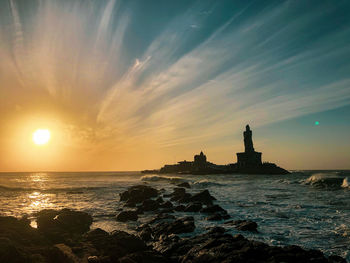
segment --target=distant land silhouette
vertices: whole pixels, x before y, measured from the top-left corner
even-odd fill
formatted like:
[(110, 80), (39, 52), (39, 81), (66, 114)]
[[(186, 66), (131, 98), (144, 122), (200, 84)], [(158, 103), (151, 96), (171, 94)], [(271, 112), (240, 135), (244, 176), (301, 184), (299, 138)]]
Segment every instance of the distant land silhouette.
[(263, 153), (254, 151), (252, 136), (252, 131), (248, 125), (246, 125), (246, 129), (243, 133), (245, 150), (244, 152), (237, 153), (237, 163), (235, 163), (224, 165), (218, 165), (207, 161), (206, 155), (201, 150), (200, 154), (194, 156), (194, 161), (188, 161), (184, 160), (172, 165), (166, 164), (162, 168), (153, 170), (145, 170), (141, 173), (159, 173), (163, 174), (168, 173), (195, 174), (229, 174), (233, 173), (254, 174), (289, 174), (289, 172), (273, 163), (267, 162), (262, 162), (261, 157)]

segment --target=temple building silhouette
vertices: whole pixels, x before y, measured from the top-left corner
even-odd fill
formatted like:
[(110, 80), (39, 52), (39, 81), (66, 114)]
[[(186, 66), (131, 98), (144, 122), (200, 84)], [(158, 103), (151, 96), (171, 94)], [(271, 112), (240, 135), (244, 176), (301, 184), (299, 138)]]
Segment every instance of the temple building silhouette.
[(245, 151), (236, 153), (237, 157), (237, 163), (233, 163), (224, 165), (218, 165), (207, 161), (206, 155), (201, 150), (200, 154), (195, 155), (193, 161), (181, 161), (176, 164), (170, 165), (164, 165), (160, 170), (144, 170), (143, 173), (174, 173), (197, 174), (228, 174), (232, 173), (253, 174), (287, 174), (289, 172), (273, 163), (266, 162), (262, 162), (262, 152), (256, 152), (253, 145), (252, 132), (249, 125), (246, 125), (246, 129), (243, 133)]

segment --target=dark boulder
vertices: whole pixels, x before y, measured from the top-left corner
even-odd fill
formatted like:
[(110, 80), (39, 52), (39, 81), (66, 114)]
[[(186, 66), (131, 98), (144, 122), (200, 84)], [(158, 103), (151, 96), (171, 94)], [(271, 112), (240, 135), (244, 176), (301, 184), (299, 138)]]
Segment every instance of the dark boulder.
[(173, 208), (173, 204), (169, 201), (167, 201), (165, 202), (161, 204), (160, 203), (160, 208)]
[(184, 210), (186, 212), (199, 212), (202, 208), (202, 204), (200, 203), (191, 203), (187, 205)]
[(161, 213), (157, 215), (152, 219), (148, 222), (148, 224), (152, 224), (162, 221), (172, 221), (176, 218), (175, 217), (174, 215), (170, 215), (166, 213)]
[(193, 195), (190, 199), (191, 202), (199, 202), (203, 204), (211, 205), (213, 200), (217, 200), (212, 196), (211, 195), (208, 190), (205, 190), (201, 192)]
[(172, 201), (177, 201), (177, 200), (182, 198), (186, 193), (186, 189), (181, 187), (176, 187), (178, 188), (174, 188), (173, 193), (166, 195), (163, 196), (168, 197), (172, 197), (170, 198), (174, 200)]
[(188, 193), (186, 193), (186, 189), (184, 188), (176, 187), (178, 188), (174, 188), (174, 192), (168, 195), (165, 196), (167, 197), (171, 197), (170, 201), (177, 201), (175, 202), (185, 203), (189, 202), (190, 199), (192, 195)]
[(156, 200), (159, 204), (164, 203), (164, 201), (162, 197), (160, 195)]
[(138, 217), (138, 215), (137, 211), (124, 211), (120, 212), (116, 217), (116, 220), (121, 222), (132, 221), (137, 221)]
[(193, 217), (184, 217), (171, 222), (162, 222), (160, 223), (154, 227), (155, 235), (156, 236), (158, 237), (162, 235), (176, 234), (193, 232), (195, 228), (194, 219)]
[[(191, 197), (193, 196), (189, 193), (185, 193), (181, 198), (174, 200), (177, 201), (179, 203), (187, 203), (191, 202)], [(173, 197), (171, 200), (173, 201)]]
[(142, 228), (142, 229), (138, 234), (139, 238), (145, 242), (147, 242), (151, 240), (152, 238), (152, 231), (153, 231), (151, 227), (148, 225), (147, 225)]
[(185, 206), (183, 205), (177, 205), (179, 206), (175, 206), (174, 209), (175, 211), (179, 212), (183, 212), (185, 208)]
[(63, 209), (61, 210), (42, 210), (36, 214), (37, 218), (37, 226), (39, 231), (47, 233), (56, 234), (68, 234), (66, 233), (73, 234), (81, 234), (87, 232), (90, 228), (91, 223), (92, 225), (92, 216), (84, 212), (67, 209)]
[(201, 213), (209, 213), (207, 214), (216, 213), (220, 213), (227, 214), (227, 211), (218, 205), (210, 205), (200, 210)]
[(142, 210), (145, 211), (154, 211), (158, 209), (159, 207), (159, 203), (155, 200), (148, 199), (144, 201), (143, 202), (141, 206)]
[(130, 203), (140, 203), (148, 199), (155, 197), (157, 197), (159, 193), (158, 190), (149, 186), (143, 185), (138, 185), (128, 188), (128, 190), (121, 193), (120, 194), (120, 201), (126, 201)]
[(218, 221), (223, 220), (223, 218), (221, 214), (216, 213), (206, 218), (206, 220), (211, 221)]
[(99, 228), (96, 228), (91, 230), (84, 235), (85, 238), (90, 241), (99, 241), (105, 239), (109, 237), (109, 233)]
[(118, 260), (123, 257), (131, 253), (139, 252), (147, 250), (146, 244), (138, 237), (134, 235), (127, 233), (123, 231), (114, 231), (104, 239), (99, 241), (95, 240), (91, 242), (93, 246), (97, 249), (99, 253), (99, 257), (106, 258), (100, 262), (119, 262)]
[(320, 251), (312, 250), (305, 250), (297, 246), (279, 247), (270, 246), (264, 243), (246, 239), (241, 235), (236, 235), (234, 236), (224, 233), (224, 231), (209, 231), (208, 233), (188, 239), (178, 244), (174, 244), (165, 252), (178, 255), (179, 261), (188, 263), (193, 262), (213, 263), (214, 262), (291, 262), (331, 262)]
[(0, 262), (13, 263), (18, 263), (27, 262), (28, 259), (27, 258), (20, 249), (15, 246), (12, 241), (6, 238), (0, 238)]

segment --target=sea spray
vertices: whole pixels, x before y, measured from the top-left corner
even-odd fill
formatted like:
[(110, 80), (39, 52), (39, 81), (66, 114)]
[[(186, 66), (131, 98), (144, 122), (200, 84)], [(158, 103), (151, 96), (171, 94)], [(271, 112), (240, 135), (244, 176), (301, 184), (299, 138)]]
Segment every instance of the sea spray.
[(348, 177), (346, 177), (346, 179), (345, 177), (341, 186), (343, 188), (350, 188)]
[(152, 175), (145, 175), (141, 177), (141, 181), (151, 181), (149, 182), (163, 181), (173, 183), (179, 183), (187, 181), (183, 179), (184, 178), (174, 176), (170, 176)]

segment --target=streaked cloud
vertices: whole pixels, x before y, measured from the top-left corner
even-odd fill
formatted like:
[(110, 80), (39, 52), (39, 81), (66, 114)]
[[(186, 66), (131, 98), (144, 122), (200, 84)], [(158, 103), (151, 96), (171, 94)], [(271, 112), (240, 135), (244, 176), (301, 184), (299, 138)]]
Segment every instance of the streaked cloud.
[[(347, 2), (328, 3), (322, 1), (316, 5), (299, 3), (293, 1), (271, 2), (263, 6), (254, 2), (240, 3), (233, 1), (221, 1), (180, 2), (166, 8), (174, 9), (171, 16), (158, 16), (159, 6), (151, 3), (150, 13), (143, 17), (141, 10), (145, 2), (111, 1), (37, 1), (31, 3), (12, 0), (0, 4), (0, 70), (1, 112), (6, 115), (19, 109), (28, 112), (39, 107), (46, 111), (54, 111), (71, 134), (77, 134), (102, 151), (107, 148), (126, 148), (145, 143), (155, 151), (171, 147), (190, 147), (194, 145), (215, 143), (224, 147), (227, 136), (242, 132), (240, 128), (248, 122), (258, 127), (340, 107), (350, 105), (350, 81), (348, 74), (350, 67), (350, 22), (345, 17), (342, 24), (338, 24), (340, 10), (349, 9)], [(158, 19), (156, 28), (150, 21)]]

